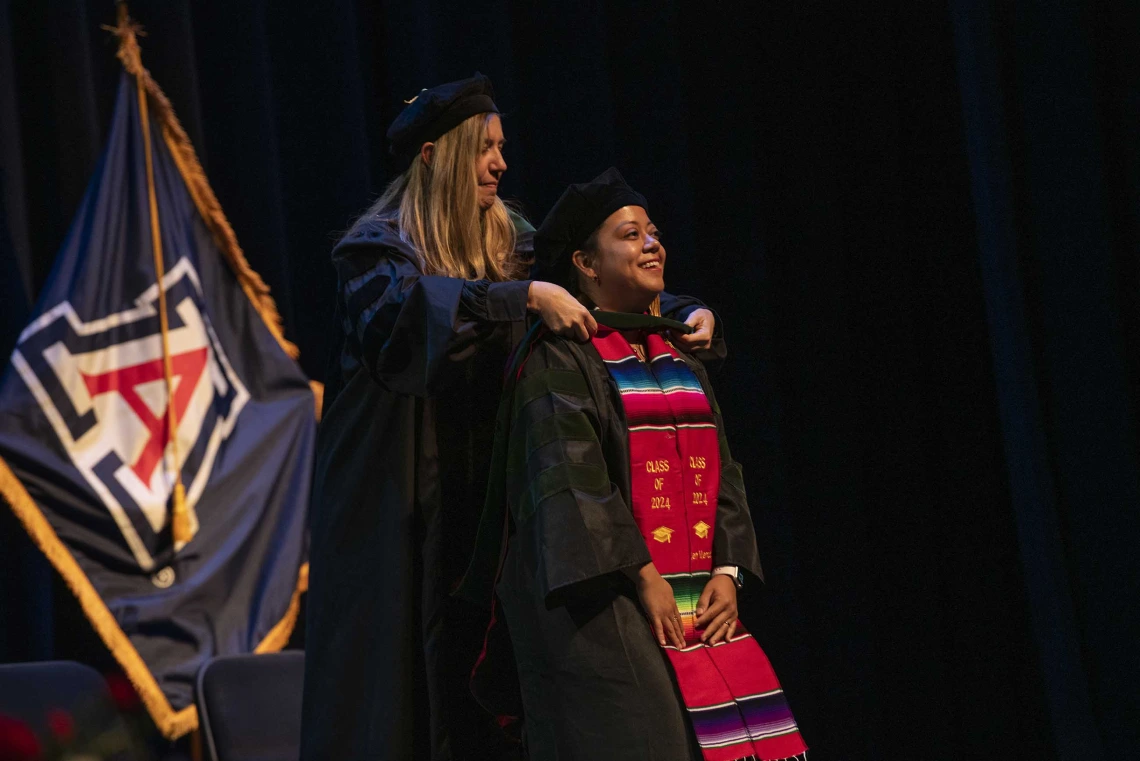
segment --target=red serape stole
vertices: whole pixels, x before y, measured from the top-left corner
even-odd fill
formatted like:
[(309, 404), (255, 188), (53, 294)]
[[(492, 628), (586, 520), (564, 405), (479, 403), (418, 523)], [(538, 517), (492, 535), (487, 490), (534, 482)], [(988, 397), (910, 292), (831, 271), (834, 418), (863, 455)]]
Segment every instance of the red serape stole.
[(646, 336), (649, 364), (641, 362), (621, 333), (601, 326), (593, 342), (618, 386), (627, 420), (631, 463), (632, 510), (658, 571), (672, 585), (685, 630), (686, 648), (665, 647), (705, 761), (770, 760), (802, 757), (807, 750), (771, 665), (756, 640), (739, 625), (732, 640), (711, 646), (701, 643), (695, 624), (695, 606), (711, 574), (720, 468), (720, 450), (714, 415), (697, 378), (668, 343), (652, 332)]

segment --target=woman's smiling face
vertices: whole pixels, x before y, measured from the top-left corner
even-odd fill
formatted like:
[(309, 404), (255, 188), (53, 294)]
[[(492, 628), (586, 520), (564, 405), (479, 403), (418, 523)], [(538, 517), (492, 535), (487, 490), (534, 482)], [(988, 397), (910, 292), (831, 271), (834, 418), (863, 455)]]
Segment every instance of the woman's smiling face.
[(584, 289), (598, 307), (606, 310), (642, 312), (664, 288), (664, 269), (666, 252), (660, 241), (658, 229), (649, 218), (645, 209), (639, 206), (625, 206), (612, 213), (600, 226), (592, 238), (596, 250), (575, 252), (574, 260), (585, 279)]

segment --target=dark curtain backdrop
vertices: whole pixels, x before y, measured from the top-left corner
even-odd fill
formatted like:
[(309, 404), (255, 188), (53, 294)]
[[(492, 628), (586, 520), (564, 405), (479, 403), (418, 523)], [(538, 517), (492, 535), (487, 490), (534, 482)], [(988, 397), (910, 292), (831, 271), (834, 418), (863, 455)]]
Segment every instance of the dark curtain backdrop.
[[(732, 354), (716, 381), (737, 457), (744, 465), (770, 583), (745, 595), (746, 616), (774, 660), (817, 759), (1124, 759), (1140, 745), (1140, 530), (1137, 405), (1140, 373), (1140, 13), (1135, 4), (1053, 0), (926, 0), (878, 4), (765, 0), (736, 4), (681, 2), (314, 2), (134, 0), (131, 11), (147, 28), (143, 57), (174, 103), (252, 264), (270, 284), (309, 375), (322, 377), (335, 285), (328, 259), (331, 243), (391, 178), (383, 134), (401, 102), (423, 87), (481, 70), (495, 81), (509, 143), (505, 192), (538, 221), (564, 187), (615, 163), (650, 198), (652, 215), (667, 234), (670, 289), (701, 296), (720, 311)], [(114, 19), (111, 0), (0, 0), (0, 349), (6, 357), (45, 278), (102, 147), (117, 70), (113, 41), (97, 27)], [(73, 605), (5, 511), (0, 528), (0, 659), (104, 658)]]

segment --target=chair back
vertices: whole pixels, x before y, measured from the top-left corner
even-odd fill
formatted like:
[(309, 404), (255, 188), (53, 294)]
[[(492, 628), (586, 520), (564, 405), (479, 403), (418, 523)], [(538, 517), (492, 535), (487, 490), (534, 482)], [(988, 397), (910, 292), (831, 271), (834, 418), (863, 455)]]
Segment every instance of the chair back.
[[(116, 706), (104, 677), (91, 667), (73, 661), (49, 661), (0, 665), (0, 715), (22, 722), (41, 739), (48, 738), (60, 730), (59, 722), (71, 727), (76, 743), (112, 732), (118, 735), (118, 747), (129, 748), (132, 742), (126, 725)], [(115, 758), (133, 758), (129, 751), (125, 750)]]
[(204, 747), (213, 761), (296, 761), (300, 753), (300, 731), (304, 654), (300, 651), (286, 651), (281, 653), (216, 657), (207, 662), (199, 672), (196, 696)]

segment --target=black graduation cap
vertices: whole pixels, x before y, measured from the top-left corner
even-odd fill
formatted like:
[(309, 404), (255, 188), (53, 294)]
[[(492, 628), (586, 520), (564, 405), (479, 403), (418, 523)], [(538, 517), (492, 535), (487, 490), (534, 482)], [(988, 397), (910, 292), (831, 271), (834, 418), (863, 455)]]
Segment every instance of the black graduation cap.
[(630, 187), (616, 168), (611, 167), (589, 182), (570, 185), (554, 205), (535, 233), (533, 278), (566, 285), (570, 282), (571, 266), (571, 254), (583, 246), (596, 229), (614, 212), (625, 206), (639, 206), (648, 210), (646, 199)]
[(390, 144), (390, 154), (402, 160), (409, 160), (417, 154), (424, 143), (434, 141), (470, 117), (482, 113), (499, 113), (494, 100), (494, 91), (490, 79), (476, 71), (473, 77), (425, 89), (409, 102), (393, 122), (387, 133)]

